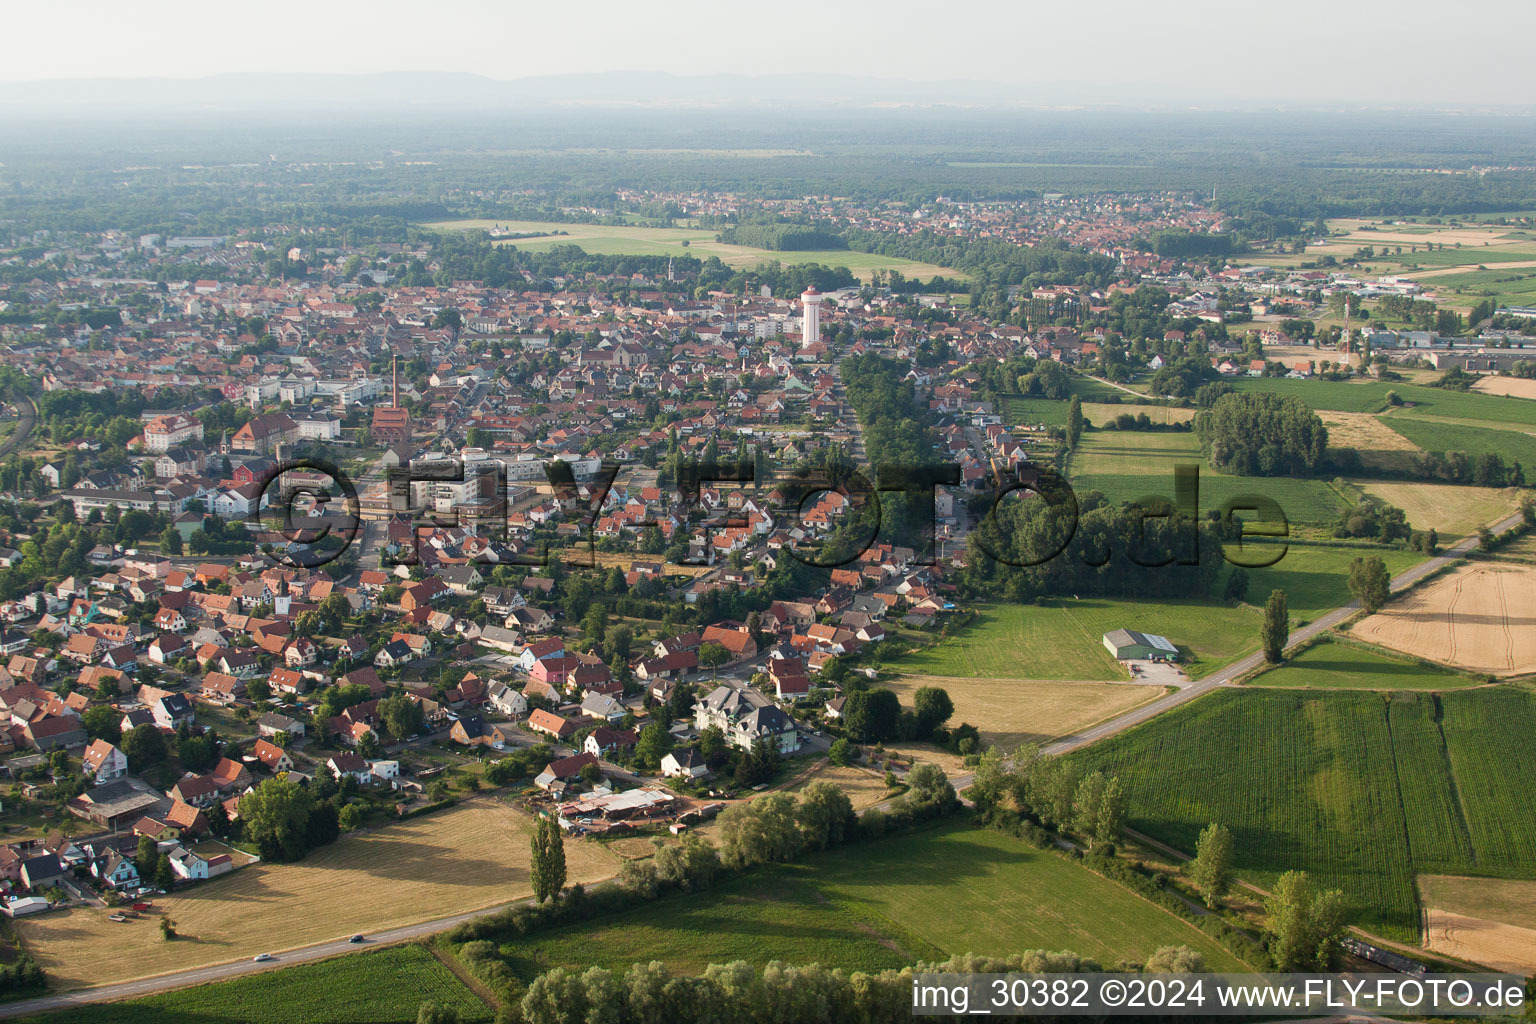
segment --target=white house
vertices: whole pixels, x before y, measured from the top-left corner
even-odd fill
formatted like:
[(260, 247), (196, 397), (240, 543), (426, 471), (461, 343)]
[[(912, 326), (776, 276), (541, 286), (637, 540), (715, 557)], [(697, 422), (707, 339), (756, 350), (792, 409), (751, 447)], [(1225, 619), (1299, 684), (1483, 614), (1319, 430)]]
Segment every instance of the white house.
[(529, 706), (526, 698), (521, 692), (500, 681), (494, 681), (488, 688), (489, 700), (492, 706), (502, 713), (514, 718), (519, 718), (526, 714)]
[(96, 739), (88, 746), (82, 756), (82, 767), (85, 772), (93, 777), (97, 785), (126, 775), (128, 771), (128, 759), (121, 749), (106, 740)]

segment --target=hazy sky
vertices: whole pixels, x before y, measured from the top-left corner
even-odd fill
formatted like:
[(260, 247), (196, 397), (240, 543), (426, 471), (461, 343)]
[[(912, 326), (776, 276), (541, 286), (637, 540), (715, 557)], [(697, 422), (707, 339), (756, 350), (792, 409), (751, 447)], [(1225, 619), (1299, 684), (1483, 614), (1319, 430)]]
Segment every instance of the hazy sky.
[(70, 3), (9, 3), (5, 19), (11, 44), (0, 67), (0, 80), (133, 76), (198, 76), (234, 71), (313, 72), (468, 71), (500, 79), (576, 71), (649, 70), (682, 74), (823, 71), (913, 79), (975, 79), (1043, 86), (1042, 90), (1124, 95), (1127, 102), (1261, 99), (1298, 102), (1531, 104), (1536, 101), (1536, 62), (1528, 52), (1536, 33), (1536, 5), (1526, 0), (1421, 0), (1255, 3), (1242, 0), (1091, 0), (1083, 3), (992, 0), (733, 3), (716, 0), (587, 0), (571, 3), (518, 0), (272, 0), (240, 5), (187, 0), (76, 0)]

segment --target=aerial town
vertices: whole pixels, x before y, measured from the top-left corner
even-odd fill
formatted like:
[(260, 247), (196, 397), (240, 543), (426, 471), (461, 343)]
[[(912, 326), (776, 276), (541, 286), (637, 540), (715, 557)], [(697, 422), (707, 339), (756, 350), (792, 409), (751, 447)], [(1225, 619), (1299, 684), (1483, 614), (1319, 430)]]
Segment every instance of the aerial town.
[[(1306, 972), (1527, 979), (1536, 969), (1536, 803), (1530, 796), (1536, 638), (1521, 613), (1536, 591), (1536, 230), (1536, 147), (1518, 133), (1438, 164), (1404, 150), (1412, 174), (1356, 175), (1323, 162), (1350, 134), (1326, 120), (1289, 179), (1256, 169), (1220, 183), (1183, 163), (1083, 163), (1016, 141), (1003, 153), (934, 125), (936, 159), (888, 162), (879, 125), (791, 175), (801, 151), (664, 149), (593, 186), (609, 150), (551, 139), (547, 151), (442, 150), (356, 133), (313, 144), (334, 157), (246, 156), (241, 138), (206, 142), (206, 157), (0, 147), (0, 996), (0, 1015), (37, 1020), (403, 1021), (884, 1020), (909, 1016), (927, 975)], [(1198, 144), (1211, 162), (1263, 141), (1256, 130)], [(1119, 123), (1087, 120), (1084, 137), (1117, 154)]]

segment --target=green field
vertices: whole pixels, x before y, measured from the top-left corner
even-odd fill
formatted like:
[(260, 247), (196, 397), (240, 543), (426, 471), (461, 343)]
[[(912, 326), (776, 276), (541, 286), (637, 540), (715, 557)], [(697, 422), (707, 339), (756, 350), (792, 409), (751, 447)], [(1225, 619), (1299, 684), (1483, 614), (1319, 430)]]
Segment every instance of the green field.
[(1353, 923), (1391, 938), (1415, 942), (1421, 928), (1413, 876), (1423, 873), (1529, 877), (1536, 869), (1536, 748), (1529, 740), (1536, 727), (1536, 693), (1508, 685), (1438, 694), (1254, 689), (1219, 691), (1074, 756), (1086, 768), (1103, 768), (1118, 775), (1129, 789), (1132, 826), (1187, 852), (1193, 850), (1199, 830), (1216, 820), (1233, 829), (1240, 875), (1264, 887), (1285, 870), (1302, 869), (1346, 893)]
[(1259, 616), (1252, 608), (1230, 607), (1211, 600), (1123, 600), (1087, 598), (1052, 600), (1040, 605), (991, 604), (980, 607), (977, 621), (960, 635), (901, 659), (898, 668), (908, 674), (1054, 680), (1119, 680), (1127, 677), (1102, 645), (1102, 634), (1121, 627), (1166, 635), (1195, 659), (1189, 669), (1195, 675), (1242, 656), (1256, 645)]
[(1240, 969), (1235, 959), (1197, 929), (1119, 886), (1063, 859), (997, 832), (948, 824), (929, 831), (812, 856), (795, 863), (758, 870), (697, 894), (677, 894), (601, 920), (558, 928), (533, 937), (506, 941), (500, 949), (515, 972), (525, 980), (556, 966), (600, 966), (618, 971), (637, 961), (660, 960), (679, 973), (699, 972), (710, 963), (733, 961), (811, 963), (869, 972), (966, 953), (1005, 955), (1033, 949), (1068, 950), (1106, 962), (1144, 958), (1161, 945), (1184, 944), (1200, 951), (1214, 969)]
[(421, 945), (404, 945), (367, 953), (345, 956), (103, 1006), (84, 1006), (29, 1019), (40, 1024), (163, 1024), (168, 1021), (195, 1024), (387, 1024), (415, 1022), (422, 1002), (430, 1000), (456, 1009), (462, 1022), (490, 1021), (493, 1015), (486, 1005)]
[(684, 228), (660, 228), (551, 222), (480, 220), (458, 220), (422, 224), (427, 229), (442, 231), (488, 230), (498, 226), (510, 232), (538, 235), (530, 238), (512, 238), (498, 242), (530, 252), (541, 252), (560, 245), (576, 245), (593, 255), (693, 256), (705, 260), (714, 255), (731, 267), (754, 267), (764, 263), (780, 262), (787, 265), (814, 264), (846, 268), (866, 281), (874, 270), (895, 270), (910, 278), (940, 276), (965, 279), (964, 272), (895, 257), (845, 250), (807, 251), (777, 251), (718, 242), (715, 231)]
[(1098, 430), (1085, 433), (1069, 464), (1069, 480), (1079, 496), (1097, 488), (1114, 503), (1155, 495), (1172, 499), (1174, 466), (1189, 463), (1200, 466), (1200, 510), (1221, 508), (1226, 502), (1249, 495), (1263, 495), (1277, 501), (1289, 521), (1297, 523), (1334, 523), (1344, 508), (1342, 497), (1324, 480), (1271, 477), (1244, 477), (1218, 474), (1205, 463), (1196, 434), (1177, 431), (1154, 431), (1142, 432)]
[(1458, 674), (1436, 667), (1424, 667), (1412, 660), (1352, 643), (1326, 640), (1315, 644), (1278, 667), (1269, 670), (1249, 681), (1249, 685), (1265, 687), (1301, 689), (1427, 690), (1439, 691), (1481, 685), (1482, 680)]
[(1528, 268), (1501, 268), (1494, 264), (1491, 269), (1439, 275), (1424, 279), (1424, 284), (1433, 288), (1445, 299), (1447, 290), (1463, 289), (1475, 292), (1489, 291), (1500, 305), (1530, 305), (1536, 298), (1536, 271)]
[[(1423, 555), (1405, 550), (1299, 544), (1290, 544), (1281, 560), (1269, 568), (1245, 570), (1251, 577), (1247, 600), (1254, 605), (1262, 605), (1273, 588), (1286, 590), (1289, 610), (1293, 617), (1310, 620), (1325, 612), (1346, 604), (1352, 599), (1347, 583), (1350, 565), (1356, 557), (1371, 556), (1381, 557), (1390, 574), (1395, 575), (1422, 561)], [(1245, 555), (1261, 554), (1267, 549), (1251, 540), (1245, 547)], [(1226, 584), (1224, 576), (1217, 586)]]
[[(1406, 265), (1416, 265), (1427, 268), (1491, 265), (1499, 263), (1536, 260), (1536, 247), (1517, 242), (1512, 244), (1478, 246), (1466, 245), (1459, 248), (1450, 248), (1413, 252), (1405, 251), (1401, 254), (1379, 254), (1375, 260)], [(1407, 276), (1411, 276), (1411, 271), (1399, 270)]]
[(1517, 460), (1524, 466), (1536, 466), (1536, 437), (1519, 430), (1503, 430), (1449, 423), (1430, 419), (1401, 416), (1388, 416), (1383, 419), (1395, 431), (1423, 450), (1440, 452), (1461, 451), (1471, 456), (1498, 454), (1504, 459), (1506, 466)]

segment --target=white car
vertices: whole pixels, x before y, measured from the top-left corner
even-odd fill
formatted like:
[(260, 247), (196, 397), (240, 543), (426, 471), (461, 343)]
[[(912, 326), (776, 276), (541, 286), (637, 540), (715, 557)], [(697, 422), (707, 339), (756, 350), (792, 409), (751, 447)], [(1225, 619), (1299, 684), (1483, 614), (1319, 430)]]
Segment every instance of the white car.
[(253, 957), (253, 962), (268, 962), (274, 959), (271, 954), (266, 953), (262, 953)]

